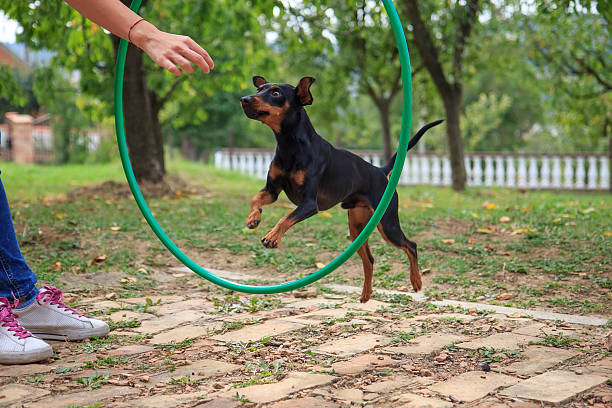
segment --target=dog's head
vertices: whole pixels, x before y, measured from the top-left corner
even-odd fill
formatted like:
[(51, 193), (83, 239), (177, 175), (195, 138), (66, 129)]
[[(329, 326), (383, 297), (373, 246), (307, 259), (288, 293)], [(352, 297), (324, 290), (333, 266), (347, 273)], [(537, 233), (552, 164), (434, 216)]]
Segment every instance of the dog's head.
[(273, 129), (276, 133), (280, 133), (281, 124), (291, 111), (295, 111), (306, 105), (312, 104), (313, 100), (310, 87), (315, 80), (313, 77), (305, 77), (300, 80), (297, 86), (293, 86), (289, 84), (271, 83), (267, 82), (266, 79), (260, 76), (253, 76), (253, 83), (257, 89), (256, 93), (251, 95), (245, 96), (240, 99), (242, 107), (247, 117), (263, 122)]

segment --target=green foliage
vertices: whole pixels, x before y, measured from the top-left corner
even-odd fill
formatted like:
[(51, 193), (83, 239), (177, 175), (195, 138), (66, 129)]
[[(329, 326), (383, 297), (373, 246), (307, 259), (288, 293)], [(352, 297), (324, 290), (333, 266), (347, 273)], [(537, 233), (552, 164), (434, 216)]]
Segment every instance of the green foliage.
[[(17, 70), (11, 70), (8, 66), (0, 65), (0, 117), (4, 116), (5, 113), (9, 111), (15, 111), (23, 109), (27, 110), (28, 99), (22, 83), (21, 85), (19, 78), (22, 77)], [(29, 75), (25, 75), (26, 79), (30, 77)]]
[(100, 374), (95, 374), (89, 377), (85, 377), (77, 378), (75, 381), (80, 384), (84, 385), (88, 391), (100, 388), (108, 379), (109, 377), (108, 373), (104, 375)]
[(561, 331), (560, 333), (547, 335), (544, 339), (534, 344), (537, 344), (555, 347), (566, 347), (570, 346), (575, 343), (579, 343), (581, 340), (573, 338), (564, 335)]

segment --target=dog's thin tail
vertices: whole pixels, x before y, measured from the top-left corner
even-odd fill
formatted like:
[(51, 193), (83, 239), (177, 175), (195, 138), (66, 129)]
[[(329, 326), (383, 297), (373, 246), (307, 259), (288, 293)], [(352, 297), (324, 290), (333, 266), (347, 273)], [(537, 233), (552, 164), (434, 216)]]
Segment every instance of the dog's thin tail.
[[(420, 139), (426, 132), (426, 131), (435, 126), (443, 122), (445, 120), (438, 120), (427, 124), (420, 129), (410, 140), (408, 145), (407, 150), (408, 151), (416, 145)], [(389, 162), (382, 167), (381, 168), (388, 177), (394, 165), (396, 158), (397, 153), (392, 156)]]

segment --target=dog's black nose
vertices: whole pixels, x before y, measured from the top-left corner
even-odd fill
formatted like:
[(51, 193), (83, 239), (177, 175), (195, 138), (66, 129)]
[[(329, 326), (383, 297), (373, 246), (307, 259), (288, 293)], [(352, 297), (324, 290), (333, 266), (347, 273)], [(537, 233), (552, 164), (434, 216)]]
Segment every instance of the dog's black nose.
[(241, 103), (243, 104), (247, 104), (251, 103), (252, 99), (252, 97), (250, 96), (246, 96), (241, 98), (240, 99)]

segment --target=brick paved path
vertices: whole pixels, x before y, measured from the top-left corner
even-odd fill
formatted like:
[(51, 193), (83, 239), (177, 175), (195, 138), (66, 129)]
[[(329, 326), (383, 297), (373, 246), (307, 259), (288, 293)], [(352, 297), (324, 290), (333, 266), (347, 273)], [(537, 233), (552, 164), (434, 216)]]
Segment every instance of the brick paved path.
[(145, 298), (119, 298), (103, 291), (93, 291), (86, 297), (72, 295), (77, 306), (115, 323), (111, 338), (78, 343), (54, 342), (55, 359), (38, 364), (1, 367), (0, 406), (56, 408), (101, 406), (112, 407), (319, 407), (371, 406), (380, 407), (471, 407), (612, 406), (612, 358), (609, 354), (609, 324), (600, 319), (583, 325), (559, 320), (536, 320), (526, 312), (495, 313), (477, 308), (438, 306), (401, 297), (358, 304), (358, 296), (321, 291), (313, 298), (314, 290), (266, 297), (239, 296), (208, 285), (199, 285), (194, 278), (185, 290)]

